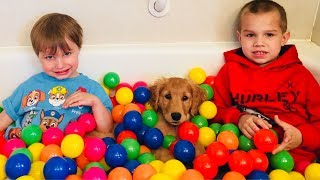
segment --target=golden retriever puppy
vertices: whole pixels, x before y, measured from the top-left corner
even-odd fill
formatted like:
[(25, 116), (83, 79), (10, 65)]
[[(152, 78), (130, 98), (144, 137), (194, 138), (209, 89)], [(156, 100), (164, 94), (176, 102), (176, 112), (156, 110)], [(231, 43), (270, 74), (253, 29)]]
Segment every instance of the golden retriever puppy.
[[(170, 135), (177, 136), (177, 126), (183, 122), (188, 121), (195, 115), (198, 113), (199, 106), (206, 100), (206, 93), (196, 84), (192, 81), (183, 78), (173, 77), (171, 78), (163, 78), (158, 80), (152, 85), (149, 88), (151, 92), (150, 104), (157, 113), (159, 118), (158, 122), (155, 126), (165, 135)], [(165, 161), (174, 158), (172, 153), (167, 149), (161, 148), (154, 151), (153, 152), (156, 158), (160, 160)], [(195, 146), (197, 155), (205, 152), (204, 147), (197, 144)]]

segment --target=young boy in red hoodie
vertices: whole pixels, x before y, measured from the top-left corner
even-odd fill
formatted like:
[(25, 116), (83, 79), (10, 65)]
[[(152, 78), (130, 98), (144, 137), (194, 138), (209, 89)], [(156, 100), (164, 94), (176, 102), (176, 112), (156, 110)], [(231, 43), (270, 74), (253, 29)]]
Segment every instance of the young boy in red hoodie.
[(218, 113), (214, 120), (215, 122), (232, 123), (237, 124), (242, 133), (249, 138), (252, 138), (255, 133), (261, 128), (268, 129), (273, 128), (277, 130), (281, 141), (279, 146), (273, 150), (273, 154), (283, 150), (288, 150), (293, 157), (296, 163), (306, 160), (310, 162), (316, 159), (316, 152), (320, 147), (320, 86), (312, 75), (302, 64), (298, 57), (297, 51), (295, 45), (286, 45), (291, 33), (287, 32), (287, 24), (286, 13), (283, 7), (275, 2), (267, 0), (260, 0), (247, 3), (241, 10), (239, 14), (239, 21), (237, 34), (241, 47), (224, 53), (226, 62), (217, 75), (215, 81), (215, 94), (214, 101), (218, 108)]

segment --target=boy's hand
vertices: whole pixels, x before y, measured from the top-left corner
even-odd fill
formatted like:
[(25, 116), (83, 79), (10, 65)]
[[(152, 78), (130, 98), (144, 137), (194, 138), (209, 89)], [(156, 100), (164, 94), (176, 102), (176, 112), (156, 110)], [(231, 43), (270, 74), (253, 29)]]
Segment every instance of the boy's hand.
[(76, 91), (76, 92), (69, 96), (66, 100), (63, 105), (63, 109), (64, 108), (79, 106), (91, 106), (91, 107), (95, 105), (99, 100), (95, 95), (88, 93), (80, 91)]
[(260, 118), (256, 116), (252, 115), (245, 114), (240, 117), (239, 120), (238, 126), (241, 131), (247, 138), (252, 139), (252, 138), (256, 132), (260, 130), (260, 128), (267, 129), (271, 128), (273, 126), (267, 122), (267, 121)]
[(274, 119), (277, 124), (284, 129), (284, 136), (283, 140), (279, 146), (272, 151), (272, 154), (275, 154), (283, 150), (290, 150), (295, 148), (299, 146), (302, 142), (302, 135), (300, 131), (295, 127), (283, 121), (282, 122), (276, 114)]

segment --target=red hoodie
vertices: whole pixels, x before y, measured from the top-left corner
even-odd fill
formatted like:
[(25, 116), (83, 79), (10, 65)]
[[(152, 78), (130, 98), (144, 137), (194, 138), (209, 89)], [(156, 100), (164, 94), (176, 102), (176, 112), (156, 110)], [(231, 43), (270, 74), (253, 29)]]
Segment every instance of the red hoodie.
[[(261, 67), (247, 59), (242, 53), (241, 48), (228, 51), (224, 53), (226, 63), (220, 70), (215, 79), (214, 91), (215, 91), (214, 101), (219, 110), (214, 120), (215, 122), (230, 123), (238, 124), (238, 119), (242, 113), (234, 106), (239, 105), (258, 110), (264, 115), (273, 119), (274, 115), (278, 115), (280, 119), (298, 128), (302, 132), (303, 141), (300, 147), (290, 151), (296, 161), (305, 160), (311, 161), (316, 158), (315, 151), (320, 148), (320, 86), (312, 75), (302, 64), (298, 57), (297, 51), (295, 45), (286, 45), (283, 48), (278, 59), (263, 67)], [(283, 130), (280, 136), (283, 135)]]

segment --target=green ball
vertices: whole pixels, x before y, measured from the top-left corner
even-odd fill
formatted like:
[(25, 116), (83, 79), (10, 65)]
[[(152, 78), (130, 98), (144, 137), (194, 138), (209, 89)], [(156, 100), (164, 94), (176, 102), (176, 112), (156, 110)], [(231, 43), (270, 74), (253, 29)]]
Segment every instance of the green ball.
[(163, 147), (168, 149), (170, 147), (171, 143), (175, 141), (176, 139), (176, 137), (172, 135), (165, 135), (164, 138), (162, 146)]
[(145, 110), (144, 112), (143, 110), (142, 117), (143, 124), (149, 127), (153, 127), (157, 124), (158, 120), (158, 118), (157, 113), (153, 110)]
[(208, 127), (208, 121), (204, 116), (200, 115), (198, 115), (194, 116), (191, 120), (193, 124), (194, 123), (199, 129), (202, 127)]
[(151, 153), (147, 152), (142, 154), (136, 159), (142, 164), (147, 164), (154, 160), (155, 160), (155, 156)]
[(220, 132), (225, 131), (229, 131), (233, 132), (238, 138), (240, 136), (240, 132), (239, 128), (235, 125), (231, 123), (225, 123), (227, 124), (222, 125), (220, 129)]
[(212, 123), (209, 127), (214, 131), (216, 135), (218, 135), (220, 131), (222, 125), (219, 123)]
[(273, 168), (276, 169), (281, 169), (286, 171), (289, 172), (293, 169), (294, 165), (294, 161), (293, 158), (289, 152), (285, 151), (281, 151), (273, 155), (271, 155), (270, 159), (270, 163)]
[(33, 162), (33, 156), (29, 149), (25, 148), (17, 148), (19, 149), (15, 149), (10, 155), (10, 157), (16, 154), (21, 153), (26, 155), (30, 160), (30, 162)]
[(207, 84), (201, 84), (200, 87), (201, 89), (205, 90), (207, 98), (207, 100), (211, 100), (213, 98), (214, 94), (214, 92), (211, 86)]
[(103, 169), (105, 171), (106, 171), (105, 167), (99, 162), (91, 162), (89, 163), (84, 167), (83, 172), (84, 172), (90, 168), (93, 167), (97, 167)]
[(240, 149), (247, 152), (248, 151), (255, 148), (254, 142), (250, 139), (248, 138), (244, 135), (240, 135), (239, 140), (239, 149)]
[(21, 136), (21, 138), (25, 143), (28, 146), (34, 143), (39, 142), (41, 141), (42, 135), (42, 131), (40, 127), (36, 125), (32, 124), (29, 125), (22, 129)]
[(125, 149), (126, 150), (128, 159), (131, 160), (135, 159), (139, 156), (140, 150), (140, 145), (137, 140), (131, 138), (128, 138), (124, 139), (121, 143), (121, 144)]
[(110, 72), (106, 74), (103, 79), (103, 82), (106, 87), (110, 89), (113, 89), (118, 86), (120, 82), (120, 78), (118, 74), (114, 72)]
[(3, 110), (3, 109), (0, 105), (0, 114)]

